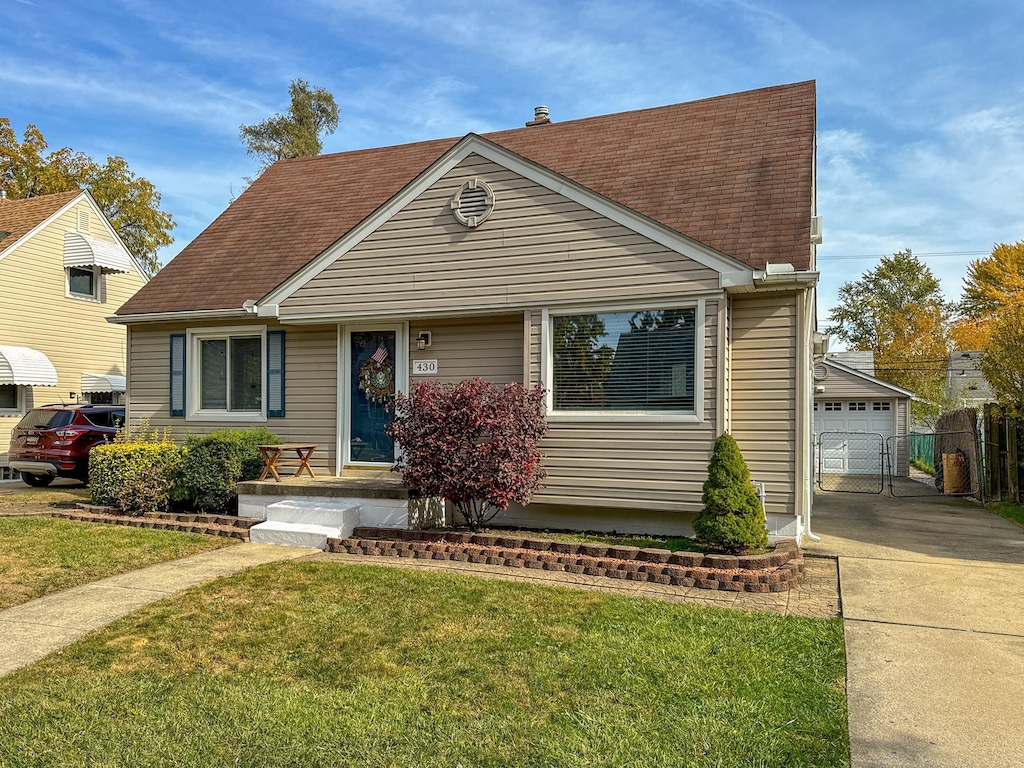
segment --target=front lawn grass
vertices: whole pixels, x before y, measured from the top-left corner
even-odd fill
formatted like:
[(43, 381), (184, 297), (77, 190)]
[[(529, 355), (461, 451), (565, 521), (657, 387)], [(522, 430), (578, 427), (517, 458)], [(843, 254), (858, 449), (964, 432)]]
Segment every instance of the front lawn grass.
[(127, 571), (236, 543), (236, 540), (188, 533), (97, 524), (45, 517), (0, 517), (0, 610), (51, 593)]
[(988, 509), (994, 512), (1000, 516), (1015, 523), (1024, 529), (1024, 506), (1019, 505), (1007, 502), (994, 502), (986, 505)]
[(7, 747), (2, 766), (206, 766), (537, 767), (751, 767), (848, 766), (843, 635), (840, 621), (775, 616), (436, 573), (312, 561), (262, 566), (152, 605), (32, 666), (0, 680), (0, 743)]

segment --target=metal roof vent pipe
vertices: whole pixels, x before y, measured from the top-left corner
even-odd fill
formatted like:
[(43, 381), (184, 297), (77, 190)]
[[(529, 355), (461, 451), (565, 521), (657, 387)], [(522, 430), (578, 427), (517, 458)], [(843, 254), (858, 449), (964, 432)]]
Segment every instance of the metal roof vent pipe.
[(525, 124), (527, 126), (543, 125), (551, 122), (549, 115), (549, 108), (546, 106), (536, 106), (535, 111), (534, 120), (530, 121)]

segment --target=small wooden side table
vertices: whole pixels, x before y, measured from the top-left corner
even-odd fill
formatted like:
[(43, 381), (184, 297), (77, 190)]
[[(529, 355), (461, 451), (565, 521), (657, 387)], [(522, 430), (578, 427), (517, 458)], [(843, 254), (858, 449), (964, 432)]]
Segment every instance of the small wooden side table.
[[(290, 443), (288, 444), (262, 445), (258, 446), (265, 463), (264, 468), (259, 480), (264, 480), (271, 473), (278, 483), (282, 480), (276, 468), (286, 466), (297, 466), (294, 476), (300, 476), (304, 470), (311, 478), (316, 476), (309, 465), (309, 461), (317, 445)], [(282, 455), (293, 451), (296, 458)]]

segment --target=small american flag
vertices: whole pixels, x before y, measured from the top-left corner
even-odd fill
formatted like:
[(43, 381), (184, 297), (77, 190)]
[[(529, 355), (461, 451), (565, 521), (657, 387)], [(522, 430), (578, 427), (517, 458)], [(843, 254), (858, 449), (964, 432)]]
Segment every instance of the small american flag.
[(371, 359), (377, 363), (382, 364), (388, 357), (388, 353), (387, 348), (383, 346), (379, 346), (375, 353), (373, 354)]

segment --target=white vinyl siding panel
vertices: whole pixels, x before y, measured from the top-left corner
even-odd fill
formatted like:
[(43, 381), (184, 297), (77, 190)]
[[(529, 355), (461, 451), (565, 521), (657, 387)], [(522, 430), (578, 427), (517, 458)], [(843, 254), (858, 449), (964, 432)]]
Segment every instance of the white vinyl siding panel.
[[(648, 299), (719, 288), (717, 273), (506, 169), (473, 154), (359, 244), (282, 303), (280, 316), (371, 314), (385, 307), (392, 314), (409, 311), (541, 306), (576, 301), (621, 300), (623, 296), (642, 294)], [(487, 182), (495, 190), (495, 212), (478, 228), (468, 229), (455, 221), (447, 202), (464, 181), (475, 176)]]
[[(78, 211), (90, 209), (85, 201), (78, 201), (46, 226), (11, 249), (0, 261), (0, 303), (4, 308), (0, 321), (0, 339), (4, 344), (30, 347), (44, 353), (58, 372), (58, 386), (26, 388), (26, 408), (53, 402), (69, 402), (69, 392), (80, 392), (82, 373), (125, 376), (126, 330), (124, 326), (110, 324), (106, 320), (145, 283), (139, 272), (104, 275), (106, 303), (67, 297), (63, 253), (65, 232), (78, 230)], [(3, 415), (0, 419), (0, 465), (6, 465), (10, 434), (20, 417)], [(114, 242), (104, 225), (93, 218), (90, 237)]]
[[(410, 374), (410, 381), (432, 379), (445, 383), (455, 383), (473, 377), (479, 377), (496, 384), (523, 382), (524, 338), (524, 323), (522, 314), (500, 317), (470, 317), (454, 320), (424, 320), (413, 323), (410, 328), (410, 360), (437, 360), (438, 372), (436, 376), (425, 376)], [(416, 348), (416, 338), (421, 331), (430, 331), (432, 335), (431, 346), (421, 351)]]
[[(286, 327), (270, 325), (268, 330), (285, 330), (285, 369), (286, 417), (257, 422), (276, 434), (283, 442), (317, 443), (312, 462), (317, 471), (334, 473), (336, 468), (337, 350), (337, 326)], [(169, 369), (170, 334), (185, 332), (186, 328), (218, 327), (214, 324), (186, 324), (133, 325), (129, 387), (131, 394), (130, 418), (134, 425), (146, 417), (153, 427), (172, 426), (171, 438), (180, 442), (189, 434), (205, 434), (221, 426), (246, 427), (245, 423), (218, 424), (211, 422), (186, 421), (183, 417), (170, 417)], [(188, 358), (186, 365), (189, 376), (193, 375), (197, 361)], [(254, 328), (265, 325), (261, 320)]]
[(731, 433), (737, 441), (754, 480), (766, 483), (767, 513), (772, 514), (796, 514), (796, 390), (797, 296), (788, 294), (748, 298), (734, 298), (732, 302), (731, 327)]
[[(702, 489), (715, 436), (714, 430), (718, 386), (716, 381), (718, 346), (718, 301), (710, 300), (705, 307), (704, 422), (686, 423), (677, 421), (603, 422), (598, 414), (586, 422), (549, 420), (549, 433), (541, 445), (548, 474), (544, 487), (533, 499), (538, 504), (572, 505), (620, 509), (628, 516), (629, 510), (696, 513), (700, 508)], [(532, 334), (531, 381), (539, 376), (540, 314), (534, 313)]]

